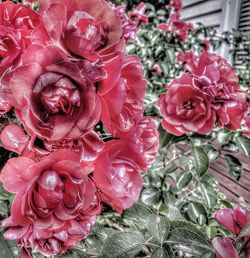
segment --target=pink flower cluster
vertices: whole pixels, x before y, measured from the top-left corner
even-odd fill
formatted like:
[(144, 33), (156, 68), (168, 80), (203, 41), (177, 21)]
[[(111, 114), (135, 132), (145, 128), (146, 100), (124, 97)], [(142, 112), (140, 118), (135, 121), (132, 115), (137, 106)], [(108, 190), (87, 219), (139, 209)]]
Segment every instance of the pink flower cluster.
[(182, 8), (182, 4), (181, 0), (172, 0), (169, 6), (174, 8), (174, 12), (172, 13), (171, 14), (167, 22), (158, 24), (157, 27), (158, 29), (166, 32), (170, 32), (174, 34), (179, 40), (180, 42), (184, 42), (187, 39), (189, 30), (193, 29), (193, 25), (191, 23), (187, 23), (183, 20), (180, 17), (180, 9)]
[(238, 88), (238, 78), (232, 66), (224, 59), (216, 54), (210, 53), (204, 50), (199, 56), (195, 55), (193, 51), (189, 51), (185, 53), (180, 52), (179, 56), (177, 60), (185, 63), (185, 74), (173, 80), (167, 87), (167, 93), (162, 94), (158, 102), (163, 118), (162, 125), (165, 130), (177, 136), (192, 132), (202, 134), (207, 134), (211, 132), (215, 124), (221, 127), (225, 127), (230, 130), (236, 130), (241, 128), (241, 123), (245, 116), (248, 109), (248, 105), (246, 99), (246, 93), (242, 91)]
[[(214, 215), (215, 220), (222, 225), (236, 237), (238, 237), (243, 227), (247, 225), (250, 221), (250, 212), (245, 209), (240, 205), (239, 204), (233, 209), (226, 208), (218, 210)], [(227, 237), (221, 238), (222, 237), (217, 237), (212, 240), (212, 244), (218, 258), (239, 258), (239, 256), (231, 240)], [(250, 258), (250, 243), (249, 241), (244, 248), (245, 256), (243, 257)]]
[[(21, 125), (11, 124), (5, 127), (1, 133), (1, 142), (6, 149), (18, 153), (19, 157), (10, 159), (1, 172), (0, 179), (5, 189), (15, 195), (11, 208), (11, 215), (2, 224), (8, 230), (3, 234), (6, 239), (15, 240), (22, 248), (22, 255), (27, 257), (30, 249), (40, 252), (45, 256), (51, 256), (66, 252), (89, 234), (91, 227), (102, 210), (103, 202), (120, 212), (132, 206), (138, 197), (142, 186), (141, 171), (146, 171), (158, 155), (159, 137), (155, 121), (149, 117), (143, 117), (143, 101), (146, 89), (146, 82), (143, 78), (142, 66), (137, 56), (126, 56), (124, 52), (127, 40), (134, 31), (133, 24), (121, 7), (116, 7), (103, 0), (42, 0), (38, 12), (33, 11), (28, 5), (16, 4), (10, 1), (0, 2), (0, 74), (1, 78), (0, 95), (0, 112), (2, 116), (12, 108)], [(143, 9), (138, 12), (144, 20)]]

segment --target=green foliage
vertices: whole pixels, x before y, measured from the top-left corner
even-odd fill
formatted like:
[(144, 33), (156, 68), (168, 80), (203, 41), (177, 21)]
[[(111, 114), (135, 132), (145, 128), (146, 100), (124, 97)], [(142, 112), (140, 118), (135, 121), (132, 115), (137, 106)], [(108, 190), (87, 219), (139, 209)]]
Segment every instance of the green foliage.
[(234, 177), (235, 177), (237, 181), (238, 180), (241, 178), (243, 172), (243, 168), (241, 163), (239, 159), (229, 154), (226, 154), (225, 156), (225, 160), (226, 160), (229, 171), (229, 174)]
[(195, 170), (198, 176), (202, 176), (205, 172), (206, 174), (209, 164), (209, 160), (207, 154), (203, 149), (204, 148), (200, 147), (194, 146), (192, 149), (192, 153), (194, 160), (195, 166)]

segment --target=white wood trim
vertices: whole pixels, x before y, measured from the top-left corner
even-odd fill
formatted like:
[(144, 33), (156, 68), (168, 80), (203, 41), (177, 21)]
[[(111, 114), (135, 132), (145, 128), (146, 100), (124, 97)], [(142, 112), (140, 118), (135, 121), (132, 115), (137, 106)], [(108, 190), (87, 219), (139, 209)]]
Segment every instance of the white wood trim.
[[(222, 13), (220, 22), (221, 24), (220, 29), (220, 33), (224, 32), (225, 31), (230, 31), (233, 29), (237, 29), (238, 27), (240, 14), (241, 4), (241, 0), (223, 0), (222, 7)], [(233, 56), (230, 51), (231, 50), (232, 50), (230, 46), (223, 44), (221, 48), (220, 54), (225, 58), (231, 63), (233, 63)]]

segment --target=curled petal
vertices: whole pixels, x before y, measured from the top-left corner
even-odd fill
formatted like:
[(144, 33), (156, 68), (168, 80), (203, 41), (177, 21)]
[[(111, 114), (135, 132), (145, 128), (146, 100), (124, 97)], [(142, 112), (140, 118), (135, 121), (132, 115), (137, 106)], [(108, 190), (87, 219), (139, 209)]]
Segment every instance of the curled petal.
[(5, 148), (16, 153), (21, 154), (26, 146), (29, 140), (29, 138), (19, 126), (14, 124), (12, 124), (6, 126), (1, 133), (1, 141), (4, 147)]
[(218, 237), (217, 237), (212, 240), (212, 245), (215, 251), (218, 258), (239, 258), (239, 256), (235, 248), (229, 238), (225, 237), (224, 238)]

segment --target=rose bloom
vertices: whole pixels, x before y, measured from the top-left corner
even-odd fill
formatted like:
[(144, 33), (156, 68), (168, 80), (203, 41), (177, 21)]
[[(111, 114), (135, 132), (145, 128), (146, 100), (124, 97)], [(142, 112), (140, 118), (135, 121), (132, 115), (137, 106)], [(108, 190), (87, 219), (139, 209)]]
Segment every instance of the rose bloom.
[[(192, 51), (187, 55), (183, 54), (183, 60), (181, 60), (185, 62), (185, 69), (195, 77), (198, 84), (199, 82), (204, 83), (209, 83), (209, 86), (213, 86), (214, 90), (218, 84), (223, 84), (226, 89), (231, 90), (237, 90), (239, 81), (238, 77), (234, 69), (227, 61), (227, 60), (214, 53), (208, 53), (207, 51), (203, 51), (199, 56), (195, 55)], [(192, 56), (192, 59), (187, 57)], [(216, 85), (211, 85), (215, 83)], [(206, 90), (209, 91), (209, 89)], [(212, 95), (212, 89), (211, 92)], [(208, 85), (203, 85), (206, 86)]]
[(138, 198), (143, 184), (142, 179), (140, 173), (141, 168), (140, 167), (143, 161), (141, 155), (136, 151), (136, 147), (126, 141), (118, 140), (112, 140), (107, 142), (105, 147), (95, 162), (95, 169), (93, 173), (93, 179), (97, 188), (100, 190), (100, 194), (103, 201), (110, 205), (112, 208), (121, 213), (124, 210), (131, 207)]
[(35, 44), (27, 49), (22, 57), (22, 65), (8, 74), (3, 81), (4, 88), (11, 90), (10, 98), (13, 106), (15, 107), (15, 112), (17, 116), (22, 122), (30, 135), (37, 135), (38, 137), (52, 141), (57, 141), (66, 138), (75, 138), (90, 131), (98, 121), (100, 116), (100, 103), (99, 98), (96, 94), (95, 84), (91, 83), (98, 79), (99, 73), (97, 73), (96, 68), (89, 64), (88, 61), (81, 61), (77, 63), (70, 62), (61, 50), (52, 44), (45, 47), (41, 45)]
[(106, 63), (105, 68), (107, 72), (107, 78), (102, 81), (98, 90), (98, 95), (100, 96), (102, 109), (101, 120), (107, 130), (114, 136), (120, 132), (124, 133), (129, 131), (139, 120), (142, 116), (144, 108), (143, 103), (144, 97), (145, 95), (147, 82), (143, 77), (143, 73), (141, 63), (138, 57), (134, 55), (125, 57), (122, 53), (121, 55), (117, 56), (110, 62)]
[(46, 29), (51, 39), (67, 53), (76, 57), (81, 57), (93, 61), (97, 60), (102, 51), (108, 52), (108, 49), (121, 42), (122, 32), (122, 21), (109, 4), (104, 0), (93, 0), (89, 1), (75, 0), (43, 0), (39, 8), (39, 12), (43, 17)]
[(73, 152), (63, 149), (53, 153), (37, 163), (33, 160), (22, 156), (10, 159), (4, 167), (0, 176), (2, 182), (5, 189), (10, 192), (15, 193), (16, 195), (11, 207), (11, 216), (2, 225), (10, 228), (4, 234), (5, 239), (17, 240), (17, 243), (23, 246), (40, 252), (46, 256), (57, 255), (58, 253), (66, 251), (88, 236), (91, 227), (95, 222), (97, 215), (99, 215), (101, 208), (94, 183), (88, 177), (84, 169), (79, 163), (79, 156)]
[(145, 167), (142, 169), (146, 170), (152, 165), (159, 153), (159, 134), (158, 129), (156, 123), (152, 118), (148, 116), (149, 117), (144, 117), (140, 119), (137, 125), (127, 133), (117, 137), (123, 140), (132, 142), (141, 154), (144, 160)]
[(27, 6), (20, 4), (14, 4), (12, 1), (0, 2), (0, 78), (4, 73), (5, 71), (13, 65), (15, 65), (18, 63), (20, 55), (32, 42), (43, 43), (48, 42), (48, 37), (44, 30), (43, 23), (41, 17), (37, 13)]
[(213, 109), (216, 111), (218, 127), (225, 127), (231, 130), (236, 130), (241, 128), (241, 124), (248, 109), (248, 105), (246, 99), (246, 93), (242, 91), (238, 88), (238, 76), (233, 68), (226, 60), (215, 54), (211, 54), (204, 50), (200, 56), (196, 56), (192, 50), (185, 53), (180, 52), (177, 60), (185, 63), (184, 68), (193, 78), (195, 84), (193, 85), (212, 97), (212, 103)]
[(215, 112), (213, 110), (211, 104), (211, 97), (193, 86), (193, 81), (192, 77), (187, 74), (185, 74), (180, 77), (174, 80), (171, 83), (168, 87), (168, 91), (160, 96), (160, 100), (158, 102), (163, 118), (162, 123), (163, 128), (169, 132), (177, 136), (191, 132), (195, 132), (201, 134), (207, 134), (212, 130), (216, 120)]
[(180, 0), (172, 0), (169, 5), (169, 6), (174, 8), (176, 10), (174, 11), (179, 11), (182, 7), (182, 1)]
[(218, 126), (220, 127), (224, 126), (230, 130), (235, 130), (241, 128), (241, 123), (248, 109), (248, 105), (246, 99), (246, 94), (238, 89), (238, 77), (232, 66), (224, 59), (217, 55), (208, 53), (204, 50), (200, 56), (195, 56), (195, 55), (191, 58), (186, 59), (186, 68), (189, 73), (194, 77), (194, 85), (198, 88), (210, 95), (213, 99), (212, 103), (213, 107), (216, 111), (218, 122)]
[(157, 28), (166, 32), (171, 32), (175, 34), (178, 39), (182, 42), (184, 42), (188, 36), (188, 31), (193, 28), (193, 25), (191, 23), (187, 23), (180, 19), (180, 14), (178, 11), (171, 14), (167, 22), (168, 23), (162, 23), (157, 25)]

